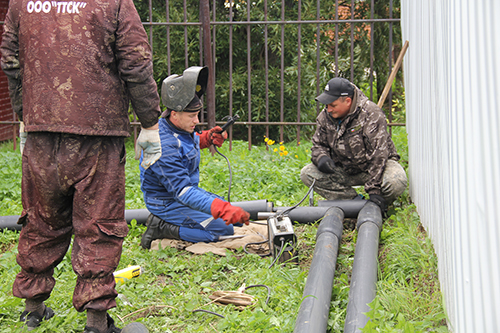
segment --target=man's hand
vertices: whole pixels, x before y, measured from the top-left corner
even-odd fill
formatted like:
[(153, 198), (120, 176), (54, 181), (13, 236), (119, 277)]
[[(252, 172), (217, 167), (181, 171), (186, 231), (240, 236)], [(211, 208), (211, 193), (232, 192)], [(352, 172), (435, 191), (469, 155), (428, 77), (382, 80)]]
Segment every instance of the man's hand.
[(224, 220), (226, 225), (233, 224), (242, 223), (249, 224), (250, 214), (241, 208), (240, 207), (232, 206), (230, 203), (216, 198), (213, 201), (211, 207), (211, 214), (215, 219), (220, 218)]
[(327, 156), (323, 155), (319, 160), (317, 166), (318, 170), (324, 173), (334, 173), (335, 171), (335, 164), (333, 160)]
[(141, 155), (141, 149), (143, 152), (143, 160), (141, 166), (146, 169), (156, 162), (161, 156), (161, 144), (160, 140), (158, 124), (148, 128), (142, 128), (138, 138), (137, 138), (135, 150), (135, 159), (139, 159)]
[(200, 149), (208, 148), (211, 144), (213, 144), (218, 147), (221, 147), (225, 139), (227, 139), (227, 132), (222, 132), (222, 128), (220, 126), (216, 126), (212, 128), (213, 129), (202, 131), (203, 132), (199, 135), (200, 137)]
[(370, 194), (369, 197), (369, 201), (371, 201), (378, 205), (381, 211), (383, 217), (385, 217), (385, 216), (387, 212), (387, 204), (385, 199), (380, 195), (374, 194)]
[(27, 133), (24, 130), (24, 123), (22, 120), (20, 123), (19, 133), (20, 141), (20, 150), (22, 156), (24, 149), (27, 137)]

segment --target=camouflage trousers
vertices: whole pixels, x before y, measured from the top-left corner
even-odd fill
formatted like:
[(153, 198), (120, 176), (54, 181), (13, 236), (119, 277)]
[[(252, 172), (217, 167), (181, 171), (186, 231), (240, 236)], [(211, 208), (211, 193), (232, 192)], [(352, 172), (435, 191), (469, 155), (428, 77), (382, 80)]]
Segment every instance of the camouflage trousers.
[[(368, 181), (370, 177), (368, 173), (361, 173), (353, 175), (348, 174), (341, 168), (335, 166), (335, 172), (331, 174), (324, 173), (318, 170), (316, 166), (312, 163), (305, 166), (301, 171), (301, 179), (306, 186), (310, 187), (314, 179), (316, 180), (314, 187), (314, 191), (323, 197), (328, 200), (347, 199), (354, 199), (357, 195), (357, 191), (352, 187), (364, 185)], [(407, 178), (404, 168), (396, 161), (392, 160), (388, 160), (383, 175), (383, 179), (381, 189), (381, 194), (389, 205), (403, 193), (407, 185)]]
[(73, 304), (77, 311), (83, 311), (87, 309), (102, 311), (116, 306), (115, 299), (117, 295), (113, 273), (117, 268), (121, 255), (123, 239), (128, 234), (128, 227), (124, 217), (125, 201), (125, 149), (123, 137), (100, 137), (41, 132), (28, 134), (22, 158), (22, 194), (23, 212), (18, 223), (23, 225), (19, 238), (17, 262), (21, 267), (20, 273), (16, 276), (13, 286), (13, 295), (20, 298), (44, 301), (49, 297), (55, 285), (54, 269), (64, 258), (74, 236), (71, 257), (73, 269), (78, 276), (73, 295)]

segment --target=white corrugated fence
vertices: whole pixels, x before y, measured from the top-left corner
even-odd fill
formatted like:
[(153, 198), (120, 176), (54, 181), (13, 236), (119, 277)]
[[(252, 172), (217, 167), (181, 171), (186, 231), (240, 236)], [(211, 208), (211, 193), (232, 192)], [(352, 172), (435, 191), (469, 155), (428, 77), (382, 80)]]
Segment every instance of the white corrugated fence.
[(406, 97), (410, 192), (425, 228), (431, 237), (438, 257), (440, 282), (451, 331), (463, 333), (500, 332), (500, 192), (500, 60), (500, 1), (494, 0), (402, 0), (402, 18), (403, 42), (410, 41), (403, 65)]

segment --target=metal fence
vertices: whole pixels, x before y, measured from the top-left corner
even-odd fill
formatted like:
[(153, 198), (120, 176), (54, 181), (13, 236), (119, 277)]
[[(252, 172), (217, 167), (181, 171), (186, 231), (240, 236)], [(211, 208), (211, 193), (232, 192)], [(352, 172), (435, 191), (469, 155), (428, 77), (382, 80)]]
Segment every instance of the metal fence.
[[(203, 65), (209, 68), (209, 83), (205, 97), (206, 110), (201, 116), (201, 125), (211, 127), (224, 122), (215, 118), (216, 99), (220, 96), (215, 90), (219, 72), (228, 77), (227, 102), (224, 107), (230, 117), (234, 115), (234, 53), (246, 54), (246, 115), (233, 125), (240, 127), (240, 137), (245, 125), (249, 150), (256, 135), (252, 128), (264, 126), (267, 137), (271, 131), (283, 142), (285, 130), (293, 129), (298, 144), (306, 127), (309, 135), (315, 128), (315, 117), (321, 110), (321, 105), (314, 101), (314, 97), (320, 94), (328, 79), (342, 75), (358, 85), (356, 71), (361, 72), (365, 75), (364, 91), (371, 100), (378, 94), (375, 81), (378, 80), (378, 92), (382, 80), (388, 78), (401, 45), (400, 33), (399, 1), (390, 0), (380, 1), (340, 1), (322, 2), (318, 0), (286, 0), (278, 2), (270, 0), (248, 3), (243, 0), (224, 0), (218, 1), (200, 0), (198, 17), (192, 16), (193, 4), (188, 0), (135, 1), (155, 54), (161, 53), (166, 60), (162, 67), (166, 67), (166, 74), (172, 74), (172, 54), (182, 48), (184, 53), (184, 68), (195, 65)], [(262, 73), (265, 84), (263, 96), (258, 96), (263, 102), (258, 120), (256, 115), (254, 99), (256, 95), (252, 90), (253, 73)], [(289, 98), (285, 92), (291, 84), (296, 88), (296, 112), (286, 114), (285, 109)], [(404, 119), (394, 123), (391, 103), (393, 90), (388, 90), (386, 111), (390, 126), (404, 126)], [(251, 55), (257, 39), (262, 51), (263, 62), (255, 64)], [(306, 60), (303, 48), (306, 40), (309, 44), (313, 37), (315, 56), (308, 55)], [(228, 66), (217, 73), (217, 62), (221, 54), (227, 54)], [(270, 94), (270, 77), (278, 76), (279, 88), (274, 94)], [(285, 60), (285, 47), (297, 48), (291, 64), (289, 59)], [(172, 29), (183, 29), (183, 40), (171, 40)], [(194, 64), (191, 60), (193, 43), (199, 49), (199, 62)], [(385, 68), (374, 70), (374, 63), (382, 53)], [(189, 30), (198, 29), (198, 42), (193, 42)], [(290, 82), (286, 70), (291, 66), (294, 70), (293, 76), (296, 82)], [(140, 125), (134, 115), (132, 123), (136, 137)], [(234, 32), (245, 30), (246, 41), (242, 43), (241, 34), (234, 38)], [(378, 25), (385, 25), (385, 32), (374, 35)], [(172, 15), (173, 10), (180, 12), (179, 2), (182, 2), (182, 15)], [(221, 38), (227, 39), (224, 44), (228, 49), (220, 50)], [(288, 27), (294, 27), (293, 40), (288, 31)], [(158, 15), (160, 5), (164, 11), (163, 18)], [(360, 33), (365, 41), (360, 51)], [(257, 10), (263, 14), (256, 18), (252, 13)], [(304, 102), (315, 106), (305, 110)], [(364, 64), (361, 69), (356, 69), (356, 62)], [(160, 37), (163, 41), (160, 47), (155, 39)], [(270, 65), (270, 56), (278, 58)], [(270, 101), (280, 106), (272, 107), (272, 117)], [(271, 50), (269, 46), (272, 39), (275, 49)], [(229, 134), (229, 140), (233, 139), (233, 128)], [(241, 15), (235, 20), (236, 9)], [(225, 30), (222, 38), (218, 30)], [(271, 119), (279, 112), (279, 119)], [(2, 122), (16, 125), (16, 121)], [(225, 11), (221, 16), (220, 7)], [(383, 48), (378, 41), (383, 40)], [(161, 84), (161, 77), (156, 81)], [(243, 46), (243, 50), (235, 50)], [(155, 70), (160, 67), (155, 64)]]
[[(360, 1), (370, 8), (369, 18), (358, 19), (359, 1), (336, 1), (326, 4), (336, 9), (332, 19), (324, 18), (324, 5), (318, 0), (315, 4), (315, 19), (302, 19), (302, 0), (296, 0), (297, 16), (293, 19), (286, 16), (285, 11), (289, 9), (286, 1), (276, 2), (265, 0), (254, 5), (263, 7), (264, 19), (254, 20), (251, 15), (252, 5), (246, 5), (246, 17), (237, 21), (233, 19), (233, 10), (238, 3), (226, 0), (225, 7), (229, 12), (225, 21), (221, 20), (217, 13), (217, 1), (199, 0), (199, 21), (187, 21), (188, 3), (183, 0), (183, 21), (173, 21), (169, 16), (169, 8), (173, 5), (173, 1), (165, 0), (165, 22), (153, 21), (153, 1), (149, 0), (149, 20), (143, 23), (150, 35), (150, 43), (154, 45), (153, 27), (164, 26), (166, 35), (166, 56), (168, 60), (168, 74), (171, 75), (171, 51), (173, 47), (179, 47), (178, 43), (173, 43), (169, 38), (170, 28), (180, 26), (184, 28), (184, 40), (180, 47), (184, 47), (185, 67), (189, 67), (188, 58), (189, 50), (188, 27), (198, 26), (200, 30), (199, 37), (200, 61), (197, 65), (209, 66), (209, 85), (206, 95), (206, 114), (202, 114), (201, 124), (210, 127), (224, 122), (215, 120), (215, 106), (216, 94), (215, 90), (217, 51), (218, 27), (229, 26), (228, 44), (229, 64), (228, 68), (229, 82), (229, 99), (227, 107), (229, 117), (233, 115), (232, 83), (234, 46), (233, 31), (242, 28), (246, 30), (246, 46), (247, 64), (246, 68), (247, 82), (247, 103), (246, 118), (234, 124), (247, 127), (247, 137), (249, 149), (251, 148), (253, 139), (252, 126), (265, 126), (265, 133), (269, 137), (269, 128), (274, 125), (279, 127), (279, 140), (284, 141), (284, 126), (292, 126), (296, 128), (296, 140), (300, 143), (302, 126), (315, 126), (315, 120), (303, 121), (301, 103), (297, 102), (296, 116), (292, 119), (286, 119), (284, 110), (285, 88), (285, 62), (283, 52), (280, 56), (279, 72), (280, 78), (280, 100), (279, 121), (270, 121), (269, 94), (265, 94), (265, 112), (264, 120), (254, 121), (252, 105), (252, 71), (254, 67), (251, 57), (253, 26), (263, 26), (264, 57), (266, 93), (269, 89), (269, 50), (267, 46), (272, 33), (278, 34), (282, 49), (289, 40), (285, 38), (286, 26), (295, 25), (298, 31), (296, 42), (297, 94), (297, 101), (301, 101), (302, 83), (302, 29), (306, 26), (315, 26), (316, 36), (320, 36), (326, 30), (332, 31), (335, 47), (327, 53), (332, 57), (331, 77), (339, 76), (339, 33), (349, 31), (350, 44), (349, 59), (350, 74), (347, 78), (356, 84), (354, 75), (356, 41), (355, 37), (356, 27), (364, 27), (369, 35), (369, 67), (364, 69), (368, 72), (369, 96), (373, 101), (374, 91), (374, 75), (373, 67), (375, 48), (374, 37), (375, 25), (384, 23), (389, 25), (386, 45), (387, 49), (386, 74), (390, 73), (393, 65), (393, 57), (396, 57), (393, 39), (394, 30), (399, 28), (400, 19), (394, 16), (394, 0), (385, 1), (387, 18), (375, 17), (375, 1)], [(316, 80), (315, 85), (316, 95), (320, 94), (326, 81), (321, 83), (320, 67), (323, 47), (320, 38), (316, 38), (315, 74)], [(270, 6), (280, 6), (279, 18), (269, 16)], [(400, 126), (405, 124), (393, 122), (392, 109), (390, 106), (387, 111), (390, 126)], [(316, 102), (316, 115), (322, 107)], [(390, 90), (387, 97), (389, 102), (392, 98), (392, 91)], [(395, 44), (401, 46), (401, 40)]]

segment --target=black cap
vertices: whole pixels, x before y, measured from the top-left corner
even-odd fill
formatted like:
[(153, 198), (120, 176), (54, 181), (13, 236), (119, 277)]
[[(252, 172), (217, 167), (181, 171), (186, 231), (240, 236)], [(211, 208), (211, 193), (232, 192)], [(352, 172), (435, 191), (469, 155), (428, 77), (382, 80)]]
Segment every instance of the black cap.
[(354, 87), (348, 79), (337, 77), (330, 80), (326, 86), (324, 92), (315, 98), (315, 99), (323, 104), (327, 105), (336, 101), (339, 97), (348, 96), (353, 96), (354, 92)]
[(195, 112), (200, 111), (203, 107), (203, 103), (201, 99), (196, 95), (194, 97), (189, 104), (185, 107), (183, 111), (186, 112)]
[[(203, 107), (203, 103), (201, 99), (196, 95), (194, 97), (188, 105), (181, 111), (175, 111), (178, 112), (195, 112), (200, 111)], [(166, 118), (168, 118), (173, 110), (167, 107), (167, 108), (161, 115), (161, 117)]]

